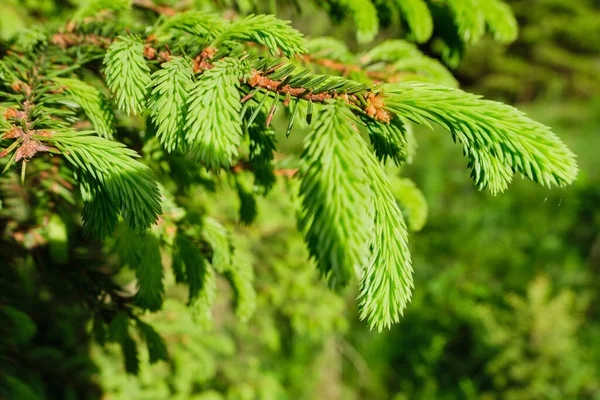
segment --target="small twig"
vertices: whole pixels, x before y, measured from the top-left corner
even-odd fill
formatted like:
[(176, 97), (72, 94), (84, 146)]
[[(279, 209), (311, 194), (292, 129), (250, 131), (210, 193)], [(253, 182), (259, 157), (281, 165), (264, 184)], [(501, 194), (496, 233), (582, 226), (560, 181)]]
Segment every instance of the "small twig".
[(355, 95), (341, 94), (326, 91), (316, 94), (302, 87), (292, 87), (288, 84), (282, 86), (280, 81), (273, 80), (263, 75), (265, 73), (253, 70), (252, 77), (245, 82), (250, 86), (254, 88), (259, 88), (276, 93), (287, 95), (313, 102), (322, 103), (329, 99), (341, 99), (347, 103), (360, 108), (369, 116), (381, 122), (388, 123), (391, 119), (389, 113), (384, 109), (385, 104), (381, 96), (372, 92), (367, 92), (363, 98)]
[(172, 16), (178, 13), (176, 10), (166, 6), (160, 6), (155, 4), (150, 0), (133, 0), (132, 5), (136, 7), (149, 10), (161, 15)]
[(112, 42), (112, 39), (92, 34), (77, 34), (70, 32), (62, 32), (54, 34), (51, 40), (52, 43), (64, 49), (65, 48), (74, 46), (79, 45), (90, 45), (103, 48), (108, 48)]
[(416, 74), (391, 70), (393, 66), (391, 65), (386, 66), (388, 70), (380, 71), (370, 71), (365, 69), (364, 66), (352, 64), (345, 64), (341, 62), (330, 59), (317, 57), (306, 54), (301, 56), (301, 61), (308, 64), (316, 64), (335, 71), (339, 72), (341, 75), (346, 77), (350, 72), (364, 72), (365, 75), (376, 83), (389, 83), (402, 81), (404, 76), (417, 75), (419, 74)]

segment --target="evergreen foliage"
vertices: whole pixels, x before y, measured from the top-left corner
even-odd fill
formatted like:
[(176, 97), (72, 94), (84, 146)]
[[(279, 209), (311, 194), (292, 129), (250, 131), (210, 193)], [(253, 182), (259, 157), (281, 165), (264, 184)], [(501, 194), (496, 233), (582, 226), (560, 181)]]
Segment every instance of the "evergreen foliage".
[(369, 193), (369, 180), (361, 159), (368, 151), (367, 146), (352, 128), (353, 118), (349, 111), (343, 104), (337, 102), (326, 106), (321, 112), (315, 128), (305, 139), (305, 147), (299, 171), (301, 177), (300, 195), (302, 199), (302, 215), (300, 224), (303, 228), (308, 246), (312, 256), (316, 259), (321, 273), (325, 276), (329, 275), (332, 286), (345, 285), (353, 275), (354, 269), (363, 265), (368, 256), (368, 246), (373, 225), (370, 204), (373, 194)]
[(119, 36), (111, 45), (107, 50), (104, 62), (107, 85), (116, 98), (116, 103), (119, 108), (129, 114), (138, 114), (144, 109), (148, 86), (149, 86), (151, 81), (150, 70), (144, 58), (144, 46), (141, 38), (134, 36)]
[[(412, 298), (413, 269), (402, 208), (407, 209), (410, 229), (419, 230), (424, 224), (427, 209), (416, 188), (406, 183), (399, 196), (384, 166), (388, 159), (400, 166), (415, 155), (410, 124), (440, 124), (461, 144), (477, 188), (497, 193), (505, 190), (516, 172), (542, 185), (563, 187), (574, 182), (578, 171), (575, 156), (551, 130), (512, 107), (457, 90), (457, 82), (440, 62), (423, 54), (414, 44), (398, 39), (388, 40), (358, 55), (333, 39), (308, 40), (288, 23), (268, 14), (253, 14), (230, 21), (215, 14), (194, 10), (182, 12), (146, 1), (120, 1), (106, 7), (103, 1), (92, 1), (78, 8), (68, 23), (57, 24), (7, 43), (0, 64), (0, 129), (6, 178), (16, 180), (15, 169), (20, 173), (22, 197), (35, 196), (35, 213), (14, 223), (28, 234), (43, 226), (42, 239), (34, 245), (50, 252), (51, 265), (78, 265), (92, 259), (109, 271), (89, 266), (74, 274), (91, 272), (79, 306), (88, 311), (96, 342), (117, 344), (129, 374), (144, 374), (139, 342), (146, 342), (149, 363), (169, 359), (169, 350), (158, 332), (145, 319), (144, 313), (172, 307), (167, 292), (174, 283), (187, 285), (191, 319), (205, 330), (224, 323), (215, 311), (225, 280), (231, 290), (235, 312), (241, 323), (252, 318), (258, 306), (250, 248), (234, 238), (224, 216), (205, 208), (201, 197), (238, 196), (239, 206), (236, 220), (249, 224), (257, 219), (257, 197), (287, 183), (297, 206), (298, 224), (318, 271), (336, 290), (359, 281), (359, 317), (379, 331), (399, 321)], [(417, 42), (424, 43), (436, 35), (444, 44), (445, 63), (452, 64), (457, 50), (482, 38), (488, 28), (497, 40), (513, 40), (516, 26), (504, 3), (497, 0), (451, 1), (442, 3), (421, 1), (393, 2)], [(355, 17), (359, 41), (370, 42), (379, 29), (375, 3), (364, 0), (338, 2)], [(302, 156), (283, 159), (274, 133), (284, 128), (288, 137), (307, 129)], [(290, 314), (294, 331), (306, 329), (306, 310), (286, 310), (286, 292), (272, 295), (279, 312)], [(22, 322), (22, 345), (31, 341), (36, 324), (15, 307), (2, 311), (3, 318)], [(451, 17), (456, 31), (449, 35), (434, 31), (438, 12)], [(8, 261), (43, 268), (25, 247)], [(10, 373), (13, 390), (23, 390), (18, 371)], [(206, 355), (196, 335), (186, 345)], [(316, 329), (324, 336), (333, 330), (327, 326)], [(72, 286), (82, 277), (65, 276)], [(319, 296), (327, 300), (328, 292), (318, 289)], [(119, 286), (129, 276), (133, 284)], [(184, 323), (172, 329), (179, 335)], [(85, 240), (72, 233), (84, 231)], [(77, 246), (67, 242), (77, 237)]]
[[(242, 119), (239, 86), (240, 62), (233, 60), (226, 60), (215, 64), (215, 68), (211, 69), (201, 76), (190, 93), (187, 105), (189, 118), (186, 127), (186, 141), (201, 162), (205, 164), (207, 168), (217, 170), (223, 167), (230, 167), (234, 158), (237, 154), (237, 149), (241, 142), (242, 136)], [(202, 110), (210, 103), (214, 108), (214, 113), (207, 113)]]
[(162, 145), (167, 151), (171, 152), (183, 145), (185, 139), (183, 128), (186, 117), (185, 113), (187, 108), (185, 101), (187, 93), (191, 91), (193, 87), (192, 73), (192, 65), (190, 60), (183, 57), (179, 57), (167, 62), (157, 71), (152, 76), (152, 91), (148, 103), (148, 107), (151, 111), (153, 121), (157, 128), (156, 135), (160, 139)]
[[(157, 129), (156, 134), (167, 151), (190, 151), (209, 171), (233, 167), (243, 135), (242, 118), (248, 118), (242, 103), (257, 103), (248, 120), (251, 125), (268, 98), (273, 96), (267, 126), (279, 102), (308, 102), (306, 118), (309, 124), (314, 111), (320, 114), (316, 127), (308, 137), (299, 173), (302, 178), (301, 193), (304, 209), (301, 224), (306, 230), (307, 242), (324, 275), (329, 275), (333, 285), (346, 284), (355, 271), (366, 268), (363, 315), (381, 327), (398, 318), (410, 295), (411, 280), (405, 228), (388, 184), (365, 144), (354, 131), (361, 124), (368, 125), (378, 158), (392, 157), (399, 164), (401, 149), (407, 147), (397, 117), (420, 123), (437, 122), (448, 129), (462, 143), (476, 182), (480, 188), (489, 187), (493, 193), (504, 190), (515, 171), (545, 185), (564, 185), (572, 182), (577, 171), (573, 155), (548, 129), (528, 119), (511, 107), (483, 100), (456, 90), (433, 85), (396, 83), (371, 86), (325, 75), (314, 75), (291, 64), (250, 52), (240, 58), (236, 43), (251, 42), (264, 46), (272, 53), (280, 50), (288, 56), (304, 52), (306, 47), (300, 34), (272, 16), (251, 16), (216, 29), (219, 33), (194, 61), (193, 68), (184, 55), (176, 57), (167, 42), (163, 43), (167, 51), (160, 54), (137, 35), (117, 36), (107, 50), (104, 61), (107, 86), (114, 92), (117, 107), (129, 114), (139, 114), (148, 107)], [(117, 220), (115, 214), (119, 213), (132, 229), (142, 232), (157, 220), (160, 210), (158, 190), (146, 168), (134, 160), (135, 154), (121, 144), (94, 137), (91, 132), (46, 132), (32, 139), (16, 151), (16, 160), (32, 158), (36, 151), (51, 151), (44, 143), (52, 144), (78, 170), (86, 184), (86, 226), (95, 237), (111, 232)], [(140, 306), (154, 310), (159, 309), (162, 275), (157, 247), (147, 234), (136, 247), (140, 251), (135, 261), (125, 258), (126, 263), (135, 264), (140, 290), (138, 294)], [(466, 41), (477, 40), (483, 31), (477, 8), (452, 1), (450, 7), (463, 25), (460, 32)], [(394, 60), (399, 56), (419, 52), (408, 44), (391, 42), (371, 51), (367, 56), (368, 62)], [(98, 100), (95, 106), (86, 106), (93, 122), (101, 126), (105, 137), (111, 119), (99, 114)], [(8, 121), (29, 120), (27, 99), (22, 110), (5, 112)], [(69, 93), (95, 92), (82, 84), (74, 84), (73, 77), (58, 82), (70, 88)], [(230, 262), (222, 260), (224, 252), (213, 244), (215, 269), (222, 272)], [(369, 267), (364, 267), (370, 235), (376, 237)], [(166, 59), (152, 75), (147, 60), (156, 58)], [(5, 78), (5, 82), (16, 92), (32, 92)], [(188, 14), (187, 25), (202, 26), (204, 19), (196, 21)], [(389, 269), (392, 265), (404, 272), (398, 276)], [(241, 85), (251, 89), (242, 100)], [(50, 46), (39, 50), (43, 55), (55, 49)], [(376, 216), (375, 226), (368, 222), (370, 213)], [(391, 296), (392, 301), (375, 300), (381, 296)], [(192, 72), (200, 73), (195, 84), (192, 79)], [(396, 282), (388, 289), (383, 280)], [(66, 32), (62, 43), (75, 33)], [(152, 83), (153, 88), (148, 103), (146, 98)], [(169, 27), (179, 26), (167, 21), (162, 23)], [(323, 110), (312, 103), (325, 103)], [(367, 185), (367, 176), (372, 183), (370, 192)], [(326, 104), (337, 98), (335, 106)], [(201, 32), (195, 28), (192, 38)], [(355, 120), (352, 113), (363, 117)]]

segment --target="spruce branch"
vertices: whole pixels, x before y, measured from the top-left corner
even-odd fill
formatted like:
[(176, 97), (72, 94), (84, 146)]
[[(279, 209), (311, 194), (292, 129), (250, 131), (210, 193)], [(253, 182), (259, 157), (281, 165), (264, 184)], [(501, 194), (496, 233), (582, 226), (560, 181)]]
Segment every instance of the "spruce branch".
[(424, 43), (430, 39), (433, 33), (433, 19), (428, 6), (425, 0), (394, 0), (398, 7), (403, 18), (406, 22), (409, 28), (411, 36), (417, 43)]
[(414, 287), (412, 275), (413, 272), (410, 253), (408, 247), (408, 232), (401, 212), (393, 195), (392, 187), (383, 170), (370, 152), (364, 152), (363, 157), (364, 167), (368, 176), (372, 193), (372, 216), (374, 220), (374, 230), (371, 237), (371, 256), (362, 274), (360, 296), (360, 318), (368, 320), (369, 326), (380, 331), (384, 328), (389, 328), (393, 323), (398, 322), (411, 298), (411, 294)]
[(144, 44), (139, 36), (120, 36), (110, 45), (104, 59), (106, 81), (108, 86), (116, 97), (117, 104), (120, 109), (134, 115), (142, 112), (145, 104), (148, 88), (151, 81), (150, 70), (144, 58)]
[(477, 182), (480, 188), (489, 186), (493, 193), (506, 188), (508, 168), (515, 172), (519, 172), (530, 179), (545, 186), (564, 186), (573, 182), (578, 172), (575, 156), (549, 128), (528, 118), (521, 112), (505, 104), (481, 99), (477, 96), (459, 90), (421, 83), (388, 84), (383, 87), (385, 106), (388, 111), (420, 124), (437, 123), (450, 131), (454, 139), (463, 143)]
[(107, 101), (97, 89), (81, 80), (72, 78), (55, 78), (56, 83), (60, 86), (64, 87), (67, 92), (70, 93), (74, 101), (80, 105), (88, 117), (97, 133), (101, 136), (107, 139), (111, 139), (114, 133), (114, 117)]
[(345, 285), (354, 274), (355, 269), (361, 268), (365, 263), (369, 254), (368, 246), (373, 225), (370, 215), (372, 198), (367, 175), (361, 161), (369, 151), (366, 145), (360, 138), (355, 130), (356, 121), (344, 102), (337, 101), (323, 107), (315, 126), (306, 138), (299, 171), (301, 177), (300, 192), (302, 210), (299, 223), (305, 235), (305, 239), (311, 254), (315, 259), (321, 273), (329, 278), (330, 284), (334, 286)]
[(250, 15), (250, 16), (237, 20), (224, 30), (225, 31), (213, 41), (211, 47), (218, 48), (221, 43), (226, 44), (230, 41), (254, 42), (266, 46), (273, 56), (281, 52), (287, 57), (291, 57), (296, 54), (301, 54), (306, 52), (305, 41), (302, 34), (289, 26), (289, 21), (283, 21), (278, 19), (271, 15)]
[[(293, 65), (277, 67), (273, 72), (268, 69), (253, 69), (251, 76), (244, 82), (252, 88), (264, 90), (285, 97), (289, 96), (300, 100), (305, 100), (311, 103), (322, 103), (332, 99), (340, 99), (356, 109), (381, 122), (390, 122), (390, 114), (385, 110), (382, 98), (363, 84), (339, 78), (322, 75), (310, 75), (307, 70), (292, 75)], [(250, 97), (246, 97), (242, 100), (247, 100), (253, 95), (251, 91)]]
[[(135, 159), (138, 155), (120, 143), (109, 141), (100, 137), (94, 136), (94, 132), (87, 131), (71, 132), (58, 132), (49, 136), (43, 136), (37, 135), (36, 139), (46, 143), (50, 143), (57, 147), (61, 153), (77, 170), (86, 175), (87, 182), (98, 186), (102, 189), (98, 193), (107, 194), (127, 223), (132, 229), (138, 232), (142, 232), (156, 222), (161, 211), (160, 198), (160, 192), (147, 167)], [(96, 212), (109, 211), (115, 211), (111, 206), (107, 208), (98, 208)], [(115, 217), (106, 216), (108, 220)]]
[[(233, 158), (237, 155), (243, 132), (242, 128), (240, 94), (238, 88), (240, 83), (241, 65), (239, 61), (229, 58), (215, 63), (214, 67), (204, 72), (197, 81), (194, 88), (190, 94), (187, 104), (186, 141), (191, 149), (205, 166), (210, 169), (217, 169), (231, 166)], [(206, 112), (205, 108), (209, 105), (212, 107), (212, 112)]]
[(152, 88), (148, 104), (153, 122), (156, 126), (156, 134), (165, 149), (170, 152), (180, 147), (184, 142), (184, 131), (186, 116), (186, 102), (188, 94), (192, 89), (194, 84), (192, 78), (192, 64), (190, 60), (184, 57), (173, 57), (170, 61), (163, 63), (160, 68), (152, 76)]
[[(167, 153), (177, 150), (194, 152), (198, 161), (212, 171), (227, 170), (241, 200), (241, 221), (250, 222), (256, 215), (255, 192), (270, 190), (278, 175), (300, 178), (300, 225), (310, 251), (323, 275), (335, 286), (347, 283), (354, 274), (361, 277), (360, 316), (379, 331), (398, 321), (411, 297), (413, 284), (407, 232), (400, 206), (407, 210), (411, 228), (421, 228), (426, 215), (422, 195), (407, 182), (397, 185), (405, 189), (399, 196), (380, 165), (390, 159), (398, 165), (411, 156), (407, 121), (423, 124), (437, 123), (448, 129), (461, 144), (476, 185), (496, 193), (506, 189), (516, 171), (542, 184), (563, 186), (574, 181), (577, 171), (575, 157), (548, 128), (531, 120), (513, 108), (446, 87), (396, 81), (423, 80), (456, 87), (456, 81), (442, 64), (426, 56), (408, 41), (388, 40), (361, 55), (353, 55), (344, 45), (329, 39), (308, 43), (289, 23), (268, 15), (252, 15), (230, 23), (217, 15), (196, 11), (180, 13), (147, 0), (133, 0), (133, 5), (162, 15), (151, 29), (117, 37), (121, 25), (105, 23), (130, 9), (131, 1), (121, 0), (105, 6), (101, 0), (91, 1), (66, 28), (50, 37), (34, 32), (21, 39), (0, 62), (3, 101), (0, 128), (2, 140), (13, 141), (0, 152), (0, 157), (10, 157), (6, 167), (23, 160), (22, 172), (37, 153), (59, 154), (69, 162), (82, 190), (84, 230), (100, 239), (118, 229), (121, 259), (135, 270), (138, 286), (134, 305), (155, 311), (161, 307), (164, 289), (160, 247), (173, 250), (173, 269), (177, 281), (189, 284), (189, 303), (201, 322), (209, 325), (215, 296), (217, 273), (228, 279), (235, 293), (237, 315), (248, 319), (256, 305), (249, 255), (233, 243), (226, 228), (214, 219), (194, 216), (180, 226), (165, 215), (156, 229), (148, 230), (171, 200), (163, 199), (148, 167), (136, 160), (137, 153), (112, 140), (114, 117), (108, 112), (100, 91), (84, 82), (89, 73), (98, 74), (94, 60), (103, 55), (107, 87), (113, 92), (118, 108), (134, 115), (148, 112), (158, 138), (136, 135), (134, 141), (159, 153), (161, 171), (177, 176), (182, 169), (197, 170), (193, 160)], [(444, 4), (458, 23), (459, 47), (482, 38), (487, 25), (496, 38), (509, 41), (517, 34), (509, 9), (499, 0), (447, 0)], [(300, 114), (305, 114), (307, 122), (316, 121), (305, 141), (299, 168), (274, 168), (276, 141), (272, 123), (280, 106), (291, 107), (287, 135)], [(432, 16), (424, 0), (394, 0), (416, 41), (426, 43), (432, 36)], [(378, 28), (376, 11), (371, 0), (337, 0), (356, 20), (361, 41), (370, 40)], [(128, 331), (129, 314), (118, 318), (113, 330), (125, 353), (129, 370), (137, 369), (137, 346)], [(152, 361), (166, 357), (164, 344), (138, 319), (138, 332), (147, 340)], [(75, 131), (84, 125), (75, 112), (82, 108), (95, 131)], [(249, 155), (238, 158), (245, 134), (249, 139)], [(372, 153), (360, 135), (361, 124), (369, 136)], [(13, 52), (18, 48), (30, 50), (35, 57)], [(199, 182), (200, 178), (185, 182), (184, 189)], [(157, 235), (156, 230), (164, 231), (170, 242)], [(253, 172), (255, 188), (247, 175), (243, 171)], [(445, 42), (448, 53), (457, 49)], [(326, 75), (311, 73), (326, 70)]]

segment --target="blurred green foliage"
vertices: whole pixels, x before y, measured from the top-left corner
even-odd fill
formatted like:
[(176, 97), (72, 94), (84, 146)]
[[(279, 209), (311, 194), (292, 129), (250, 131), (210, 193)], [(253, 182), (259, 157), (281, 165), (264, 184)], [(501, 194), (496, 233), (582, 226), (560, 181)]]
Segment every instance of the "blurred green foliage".
[(490, 96), (512, 102), (530, 101), (539, 98), (554, 98), (556, 102), (565, 97), (590, 98), (600, 95), (600, 2), (592, 0), (509, 0), (518, 20), (520, 32), (517, 40), (509, 46), (498, 46), (488, 39), (468, 49), (466, 59), (458, 72), (463, 81), (474, 85), (478, 91)]

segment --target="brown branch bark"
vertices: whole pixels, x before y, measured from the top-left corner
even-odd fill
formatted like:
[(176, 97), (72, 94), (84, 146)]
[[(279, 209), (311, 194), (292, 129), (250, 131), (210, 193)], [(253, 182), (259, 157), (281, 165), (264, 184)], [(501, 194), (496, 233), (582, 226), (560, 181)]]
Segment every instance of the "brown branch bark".
[(365, 98), (367, 105), (363, 105), (356, 95), (340, 94), (329, 92), (324, 92), (315, 94), (304, 88), (296, 88), (292, 87), (288, 84), (281, 86), (282, 81), (277, 81), (264, 76), (261, 72), (253, 69), (252, 77), (245, 82), (253, 88), (258, 87), (265, 90), (286, 95), (288, 94), (299, 99), (322, 103), (329, 99), (341, 99), (349, 104), (359, 107), (369, 116), (381, 122), (390, 123), (391, 117), (388, 112), (384, 109), (385, 104), (381, 96), (370, 91), (366, 93)]
[(140, 8), (149, 10), (161, 15), (172, 16), (179, 12), (172, 8), (165, 6), (160, 6), (155, 4), (150, 0), (133, 0), (132, 5)]

